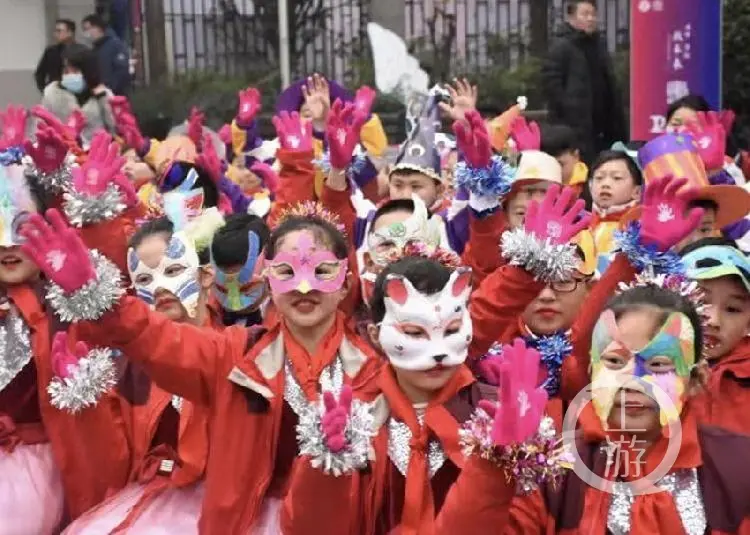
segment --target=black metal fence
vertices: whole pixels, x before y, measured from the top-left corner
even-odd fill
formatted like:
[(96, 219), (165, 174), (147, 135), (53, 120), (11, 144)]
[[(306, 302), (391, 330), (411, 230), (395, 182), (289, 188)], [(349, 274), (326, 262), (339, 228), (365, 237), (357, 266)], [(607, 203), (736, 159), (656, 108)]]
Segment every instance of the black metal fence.
[[(544, 51), (550, 38), (564, 19), (564, 0), (402, 0), (406, 41), (412, 53), (425, 62), (439, 63), (438, 75), (493, 66), (512, 67), (528, 57)], [(145, 62), (155, 52), (148, 50), (150, 24), (164, 24), (165, 64), (170, 73), (211, 72), (227, 76), (243, 76), (252, 73), (275, 71), (278, 63), (278, 0), (130, 0), (133, 6), (132, 35), (146, 37), (133, 40), (135, 54)], [(366, 31), (371, 2), (381, 0), (288, 0), (289, 30), (293, 73), (298, 76), (317, 71), (344, 81), (360, 80), (371, 75)], [(598, 0), (601, 25), (611, 50), (627, 49), (629, 42), (629, 0)], [(143, 68), (139, 72), (146, 77), (150, 70)], [(146, 1), (156, 3), (146, 9)]]

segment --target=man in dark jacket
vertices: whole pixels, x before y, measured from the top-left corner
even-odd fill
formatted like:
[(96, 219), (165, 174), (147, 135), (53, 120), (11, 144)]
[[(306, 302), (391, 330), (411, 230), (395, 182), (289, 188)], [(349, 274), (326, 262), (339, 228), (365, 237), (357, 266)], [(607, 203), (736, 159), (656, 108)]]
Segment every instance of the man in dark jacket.
[(58, 19), (55, 24), (54, 41), (56, 43), (46, 48), (34, 74), (37, 87), (41, 93), (49, 83), (60, 80), (62, 75), (63, 67), (62, 55), (66, 46), (75, 42), (76, 25), (72, 20), (64, 19)]
[(98, 15), (92, 14), (83, 19), (82, 25), (86, 36), (91, 42), (98, 56), (101, 72), (102, 81), (115, 95), (127, 95), (130, 88), (129, 52), (125, 43), (119, 39), (113, 31), (107, 28), (102, 18)]
[(614, 141), (626, 140), (625, 119), (621, 99), (617, 89), (611, 61), (605, 43), (601, 40), (597, 30), (597, 14), (595, 0), (570, 0), (567, 6), (568, 21), (559, 38), (552, 46), (542, 68), (542, 79), (547, 100), (550, 122), (566, 124), (575, 130), (582, 145), (582, 156), (589, 164), (599, 151), (609, 148)]

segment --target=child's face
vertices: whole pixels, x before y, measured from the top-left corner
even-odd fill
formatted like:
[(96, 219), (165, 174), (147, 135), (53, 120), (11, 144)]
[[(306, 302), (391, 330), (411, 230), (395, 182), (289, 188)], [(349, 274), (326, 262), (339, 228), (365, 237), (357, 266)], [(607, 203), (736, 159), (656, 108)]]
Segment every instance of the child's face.
[(545, 287), (527, 307), (522, 315), (522, 319), (529, 329), (536, 335), (548, 335), (569, 329), (572, 325), (583, 302), (588, 293), (589, 287), (588, 278), (576, 273), (575, 279), (567, 282)]
[(435, 180), (426, 175), (416, 172), (400, 172), (390, 176), (389, 189), (389, 195), (391, 199), (411, 199), (413, 194), (418, 195), (429, 209), (434, 204), (442, 193), (442, 186), (438, 184)]
[[(275, 257), (267, 262), (267, 277), (276, 279), (281, 285), (308, 276), (301, 271), (309, 264), (313, 263), (308, 267), (315, 272), (311, 275), (315, 280), (302, 282), (297, 288), (289, 291), (275, 289), (272, 281), (272, 299), (279, 312), (289, 324), (295, 327), (307, 329), (320, 326), (332, 320), (340, 303), (346, 296), (349, 286), (346, 276), (346, 261), (336, 259), (329, 245), (325, 244), (311, 229), (291, 232), (282, 237), (277, 245)], [(319, 284), (321, 289), (315, 289)]]
[(575, 166), (580, 160), (579, 151), (575, 150), (576, 151), (566, 151), (557, 156), (556, 159), (562, 168), (562, 175), (563, 183), (567, 184), (570, 182)]
[(634, 181), (625, 162), (619, 159), (606, 162), (595, 170), (590, 183), (593, 202), (598, 207), (604, 209), (622, 205), (639, 199), (641, 188)]
[(719, 359), (729, 354), (744, 338), (750, 331), (750, 295), (739, 279), (734, 276), (727, 276), (714, 279), (700, 281), (700, 286), (704, 290), (707, 307), (707, 324), (704, 336), (705, 353), (709, 359)]
[(11, 247), (0, 247), (0, 283), (6, 285), (14, 285), (23, 283), (30, 280), (38, 275), (39, 270), (35, 263), (28, 258), (21, 250), (20, 246), (13, 246)]
[(667, 132), (677, 132), (682, 127), (689, 124), (697, 122), (698, 116), (696, 111), (687, 107), (682, 107), (677, 109), (671, 117), (667, 125)]
[(532, 200), (540, 202), (544, 199), (547, 190), (551, 183), (546, 181), (538, 181), (519, 187), (517, 191), (512, 192), (505, 202), (505, 210), (509, 225), (511, 229), (519, 228), (523, 225), (526, 212)]
[(678, 244), (677, 249), (678, 251), (690, 244), (705, 238), (712, 237), (716, 237), (720, 235), (720, 231), (716, 226), (716, 210), (713, 208), (704, 208), (704, 212), (699, 225), (692, 233)]
[(148, 182), (155, 180), (156, 176), (152, 168), (138, 157), (134, 149), (128, 149), (123, 155), (126, 160), (123, 166), (123, 173), (133, 182), (137, 185), (141, 185)]
[(40, 271), (35, 263), (22, 252), (20, 245), (25, 241), (18, 233), (23, 224), (31, 213), (37, 213), (38, 209), (34, 202), (28, 199), (19, 206), (17, 201), (0, 194), (0, 204), (4, 205), (0, 209), (0, 234), (1, 242), (5, 245), (0, 245), (0, 284), (11, 285), (21, 284), (37, 277)]

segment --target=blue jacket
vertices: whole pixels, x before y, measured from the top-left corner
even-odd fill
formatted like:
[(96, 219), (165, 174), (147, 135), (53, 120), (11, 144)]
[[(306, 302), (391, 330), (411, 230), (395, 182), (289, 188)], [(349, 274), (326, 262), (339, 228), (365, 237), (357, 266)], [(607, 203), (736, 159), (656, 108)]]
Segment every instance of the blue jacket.
[(105, 35), (94, 43), (94, 48), (98, 57), (101, 71), (102, 83), (108, 87), (115, 95), (124, 95), (128, 93), (130, 86), (131, 79), (129, 69), (129, 52), (125, 43), (117, 37), (113, 31), (108, 29)]

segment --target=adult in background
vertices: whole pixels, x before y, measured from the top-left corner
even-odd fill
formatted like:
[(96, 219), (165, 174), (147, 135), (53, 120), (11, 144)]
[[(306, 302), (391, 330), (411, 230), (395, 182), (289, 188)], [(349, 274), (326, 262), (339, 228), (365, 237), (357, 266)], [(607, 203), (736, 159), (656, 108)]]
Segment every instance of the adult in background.
[(627, 139), (625, 118), (620, 95), (618, 91), (610, 57), (605, 44), (600, 37), (597, 27), (597, 9), (595, 0), (570, 0), (567, 4), (567, 21), (559, 37), (553, 44), (543, 65), (542, 80), (547, 99), (550, 122), (566, 124), (575, 130), (581, 143), (583, 159), (588, 163), (602, 150), (608, 149), (613, 142)]
[(128, 95), (131, 81), (129, 69), (129, 54), (127, 46), (106, 24), (98, 14), (91, 14), (83, 19), (82, 24), (85, 36), (90, 40), (99, 60), (102, 81), (115, 95)]
[(103, 128), (114, 136), (114, 119), (109, 101), (113, 95), (109, 88), (104, 84), (100, 74), (98, 61), (94, 51), (80, 44), (74, 44), (67, 48), (63, 56), (63, 74), (60, 81), (52, 82), (44, 90), (41, 105), (64, 123), (69, 124), (74, 113), (79, 111), (82, 118), (82, 126), (80, 135), (84, 148), (87, 148), (95, 132)]
[(46, 48), (39, 62), (34, 75), (37, 87), (41, 93), (49, 83), (60, 80), (63, 69), (63, 52), (66, 46), (75, 43), (75, 39), (76, 25), (74, 21), (67, 19), (58, 19), (55, 24), (54, 37), (54, 43)]

